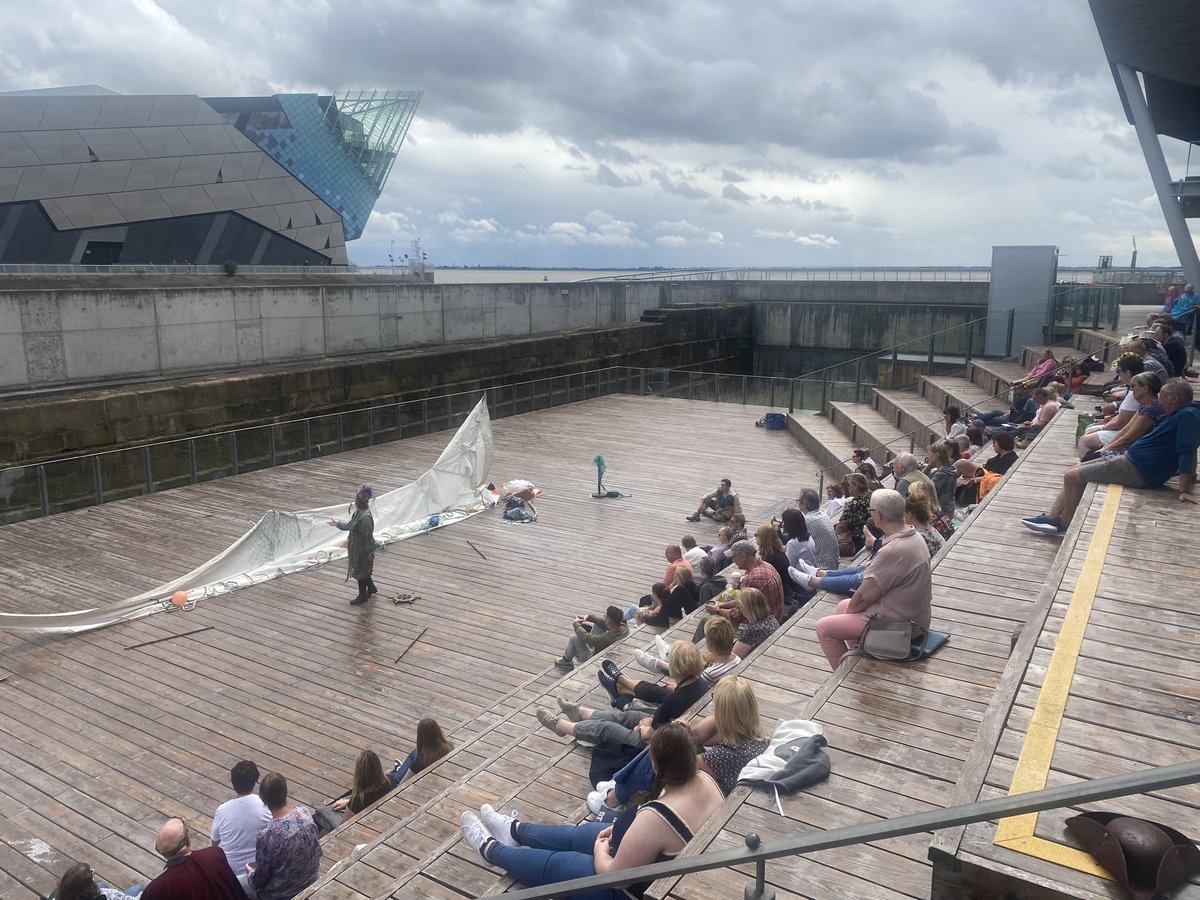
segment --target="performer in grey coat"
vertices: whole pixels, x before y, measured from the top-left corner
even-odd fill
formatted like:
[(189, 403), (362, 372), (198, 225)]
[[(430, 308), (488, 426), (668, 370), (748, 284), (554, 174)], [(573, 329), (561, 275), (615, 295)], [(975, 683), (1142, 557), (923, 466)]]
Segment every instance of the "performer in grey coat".
[(373, 517), (368, 506), (374, 492), (370, 485), (363, 485), (356, 495), (354, 501), (355, 509), (349, 521), (329, 520), (329, 524), (348, 532), (348, 578), (353, 577), (358, 583), (358, 596), (349, 602), (352, 606), (362, 604), (378, 591), (372, 578), (375, 546)]

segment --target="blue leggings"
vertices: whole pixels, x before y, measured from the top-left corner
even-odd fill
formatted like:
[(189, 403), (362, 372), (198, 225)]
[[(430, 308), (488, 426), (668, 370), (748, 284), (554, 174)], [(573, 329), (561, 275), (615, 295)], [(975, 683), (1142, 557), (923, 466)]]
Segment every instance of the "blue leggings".
[(820, 588), (825, 591), (843, 596), (851, 596), (861, 584), (866, 566), (861, 565), (841, 569), (834, 571), (820, 579)]
[[(550, 825), (520, 822), (516, 827), (515, 837), (522, 846), (514, 848), (504, 846), (494, 841), (488, 845), (486, 856), (488, 862), (500, 867), (527, 887), (537, 887), (596, 874), (593, 854), (595, 841), (600, 832), (611, 826), (598, 822), (587, 822), (576, 825), (562, 824)], [(622, 892), (612, 889), (602, 889), (572, 896), (573, 900), (620, 900)]]

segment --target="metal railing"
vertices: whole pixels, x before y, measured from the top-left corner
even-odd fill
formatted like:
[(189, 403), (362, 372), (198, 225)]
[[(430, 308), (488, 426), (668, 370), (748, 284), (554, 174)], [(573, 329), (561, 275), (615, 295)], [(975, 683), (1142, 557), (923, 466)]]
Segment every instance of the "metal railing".
[(1200, 782), (1200, 760), (1172, 765), (984, 801), (801, 835), (764, 843), (756, 834), (745, 835), (746, 848), (714, 851), (628, 870), (566, 881), (553, 885), (512, 891), (503, 895), (511, 900), (542, 900), (717, 869), (754, 864), (756, 877), (744, 889), (745, 900), (770, 900), (776, 893), (766, 882), (766, 861), (861, 844), (1025, 814), (1180, 787)]

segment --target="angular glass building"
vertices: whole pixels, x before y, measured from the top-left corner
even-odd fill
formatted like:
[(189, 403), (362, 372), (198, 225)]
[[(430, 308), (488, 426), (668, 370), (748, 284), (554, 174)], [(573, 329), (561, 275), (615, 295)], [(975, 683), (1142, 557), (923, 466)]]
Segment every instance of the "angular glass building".
[(361, 91), (339, 96), (293, 94), (246, 98), (203, 98), (185, 95), (127, 96), (92, 87), (0, 94), (0, 263), (115, 264), (221, 264), (230, 259), (242, 265), (345, 265), (347, 241), (359, 237), (383, 188), (422, 95), (418, 92)]

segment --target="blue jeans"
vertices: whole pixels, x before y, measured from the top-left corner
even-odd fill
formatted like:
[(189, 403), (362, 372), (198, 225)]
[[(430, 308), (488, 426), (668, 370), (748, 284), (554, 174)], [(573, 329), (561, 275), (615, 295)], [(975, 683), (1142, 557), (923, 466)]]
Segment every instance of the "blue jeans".
[[(517, 826), (515, 836), (521, 846), (516, 848), (506, 847), (495, 841), (488, 845), (486, 856), (488, 862), (500, 867), (527, 887), (537, 887), (572, 879), (595, 875), (593, 850), (597, 835), (610, 826), (599, 822), (588, 822), (577, 825), (561, 824), (551, 825), (520, 822)], [(617, 900), (622, 893), (610, 888), (572, 895), (573, 900)]]
[(619, 803), (627, 804), (634, 795), (641, 791), (648, 791), (653, 785), (654, 773), (648, 750), (643, 750), (639, 755), (613, 775), (615, 783), (614, 792)]
[(820, 579), (820, 587), (825, 591), (843, 596), (851, 596), (862, 583), (865, 566), (855, 566), (837, 570)]

